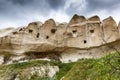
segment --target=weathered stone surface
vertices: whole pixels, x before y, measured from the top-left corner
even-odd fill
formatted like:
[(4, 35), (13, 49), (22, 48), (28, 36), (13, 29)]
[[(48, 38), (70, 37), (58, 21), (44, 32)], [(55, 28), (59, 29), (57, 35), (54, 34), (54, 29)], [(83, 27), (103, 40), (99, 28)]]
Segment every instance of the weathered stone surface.
[(55, 35), (56, 39), (56, 46), (59, 47), (63, 47), (65, 45), (64, 40), (64, 32), (66, 31), (67, 23), (61, 23), (57, 26), (57, 30)]
[(118, 29), (119, 35), (120, 37), (120, 21), (118, 24)]
[(100, 18), (96, 15), (97, 16), (93, 16), (88, 19), (88, 21), (100, 21)]
[(36, 38), (38, 35), (40, 27), (42, 26), (42, 22), (31, 22), (33, 23), (29, 23), (25, 31)]
[(88, 37), (87, 35), (88, 42), (89, 44), (88, 45), (89, 47), (94, 46), (99, 46), (103, 44), (103, 37), (102, 39), (103, 35), (103, 31), (102, 30), (100, 18), (98, 16), (94, 16), (90, 18), (89, 17), (87, 24), (86, 22), (87, 28), (87, 33)]
[(80, 25), (79, 25), (75, 24), (77, 25), (67, 27), (66, 34), (67, 38), (66, 36), (65, 40), (66, 41), (65, 44), (66, 42), (65, 46), (71, 47), (75, 47), (79, 48), (77, 47), (82, 48), (87, 48), (88, 47), (87, 36), (86, 24)]
[(45, 22), (40, 30), (40, 33), (41, 37), (42, 37), (46, 40), (50, 42), (55, 43), (55, 36), (57, 29), (55, 21), (52, 19), (50, 19), (46, 21)]
[(69, 24), (70, 25), (78, 23), (81, 23), (86, 21), (86, 18), (84, 16), (80, 16), (76, 14), (75, 14), (70, 21)]
[(0, 55), (0, 65), (4, 63), (4, 56), (2, 55)]
[(111, 16), (103, 20), (103, 25), (102, 23), (103, 27), (102, 25), (103, 29), (103, 38), (105, 43), (113, 42), (114, 41), (118, 39), (119, 39), (119, 33), (118, 32), (116, 23), (112, 17)]
[(65, 46), (72, 47), (87, 48), (88, 47), (87, 44), (88, 46), (87, 39), (87, 30), (85, 22), (87, 21), (85, 17), (84, 16), (80, 16), (76, 14), (72, 17), (72, 18), (68, 24), (67, 28), (66, 29), (64, 37), (65, 35), (64, 43), (65, 41)]
[[(35, 79), (33, 78), (37, 76), (38, 78), (39, 76), (39, 79), (38, 80), (43, 80), (41, 79), (40, 78), (44, 78), (47, 76), (47, 79), (49, 77), (50, 78), (54, 77), (57, 72), (59, 71), (59, 67), (51, 64), (50, 63), (44, 64), (40, 63), (38, 67), (37, 63), (36, 65), (33, 65), (25, 67), (24, 68), (24, 65), (22, 69), (17, 69), (14, 67), (8, 67), (4, 69), (5, 68), (0, 69), (1, 73), (3, 72), (3, 74), (0, 74), (1, 76), (0, 75), (0, 80), (30, 80), (28, 79), (37, 80)], [(16, 70), (11, 70), (11, 68), (14, 68)], [(5, 72), (7, 73), (4, 73)]]
[[(12, 28), (4, 29), (0, 30), (1, 35), (0, 36), (0, 53), (7, 52), (8, 52), (19, 55), (24, 55), (24, 53), (29, 52), (36, 52), (40, 54), (40, 58), (50, 58), (52, 55), (52, 59), (55, 58), (55, 59), (67, 62), (70, 60), (76, 60), (80, 58), (88, 58), (101, 56), (108, 51), (115, 51), (109, 47), (110, 46), (117, 48), (120, 48), (119, 44), (120, 44), (119, 40), (120, 38), (120, 23), (117, 29), (117, 27), (116, 23), (112, 17), (107, 18), (102, 21), (100, 19), (98, 16), (94, 16), (90, 18), (86, 19), (84, 16), (80, 16), (75, 14), (72, 18), (69, 23), (59, 23), (55, 22), (52, 18), (44, 22), (46, 23), (37, 22), (33, 22), (29, 24), (25, 27), (20, 27), (16, 29)], [(45, 53), (51, 53), (49, 56)], [(78, 56), (79, 57), (75, 59), (76, 56)], [(107, 47), (106, 45), (110, 44)], [(66, 57), (70, 56), (69, 57), (69, 58)], [(27, 57), (29, 56), (24, 56)]]

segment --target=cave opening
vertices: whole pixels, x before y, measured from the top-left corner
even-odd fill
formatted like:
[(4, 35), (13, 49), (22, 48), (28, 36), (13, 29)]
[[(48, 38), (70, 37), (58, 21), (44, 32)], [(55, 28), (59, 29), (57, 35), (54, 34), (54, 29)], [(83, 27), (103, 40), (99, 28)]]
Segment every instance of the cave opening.
[(73, 30), (72, 32), (74, 33), (72, 34), (76, 34), (77, 30)]
[(29, 28), (29, 33), (32, 33), (34, 31), (30, 29)]
[(49, 39), (49, 36), (46, 36), (46, 39)]
[(56, 31), (56, 29), (51, 29), (51, 33), (55, 33)]
[(94, 33), (94, 30), (90, 30), (90, 33)]
[(84, 44), (88, 43), (86, 42), (88, 41), (84, 40)]
[(37, 38), (39, 38), (40, 33), (37, 33), (36, 39)]

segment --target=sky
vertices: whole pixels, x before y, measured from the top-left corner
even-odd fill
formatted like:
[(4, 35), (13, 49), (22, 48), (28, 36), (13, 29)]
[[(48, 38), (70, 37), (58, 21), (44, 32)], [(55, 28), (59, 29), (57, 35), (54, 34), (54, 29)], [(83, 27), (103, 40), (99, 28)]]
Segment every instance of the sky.
[(55, 21), (60, 22), (69, 22), (69, 21), (72, 17), (75, 14), (82, 15), (88, 18), (92, 16), (96, 15), (100, 16), (101, 20), (102, 20), (110, 16), (111, 16), (115, 19), (117, 23), (120, 21), (120, 0), (0, 0), (0, 28), (10, 27), (14, 27), (27, 26), (29, 22), (40, 21), (44, 23), (44, 21), (50, 18), (53, 18)]

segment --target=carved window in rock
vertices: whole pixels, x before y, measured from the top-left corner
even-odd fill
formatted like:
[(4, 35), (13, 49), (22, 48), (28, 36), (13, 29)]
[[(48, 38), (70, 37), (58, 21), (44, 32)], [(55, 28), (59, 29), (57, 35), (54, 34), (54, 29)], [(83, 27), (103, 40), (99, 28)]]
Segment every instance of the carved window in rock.
[(29, 28), (29, 33), (32, 33), (34, 31), (30, 29)]
[(46, 36), (46, 39), (49, 39), (49, 36)]
[(88, 43), (86, 42), (88, 41), (84, 40), (84, 44)]
[(51, 29), (51, 33), (55, 34), (54, 33), (58, 30), (56, 29)]
[(77, 30), (73, 30), (72, 33), (75, 34), (77, 33)]
[(73, 37), (77, 37), (77, 30), (73, 30), (72, 33), (73, 33)]
[(40, 34), (41, 33), (37, 33), (36, 38), (39, 38)]
[(94, 33), (94, 30), (90, 30), (90, 33)]

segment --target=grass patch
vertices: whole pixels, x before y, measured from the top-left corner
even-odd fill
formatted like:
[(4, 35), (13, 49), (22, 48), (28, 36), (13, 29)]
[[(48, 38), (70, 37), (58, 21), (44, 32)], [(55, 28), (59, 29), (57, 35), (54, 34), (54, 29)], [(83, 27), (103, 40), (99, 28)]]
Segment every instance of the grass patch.
[(64, 63), (58, 64), (60, 71), (56, 73), (56, 76), (57, 80), (59, 80), (66, 74), (67, 74), (68, 71), (72, 68), (75, 63), (76, 62), (71, 62), (73, 63)]
[(119, 73), (120, 75), (120, 55), (116, 53), (112, 54), (111, 54), (104, 57), (100, 59), (83, 59), (77, 62), (73, 67), (65, 76), (64, 80), (119, 80), (120, 78)]

